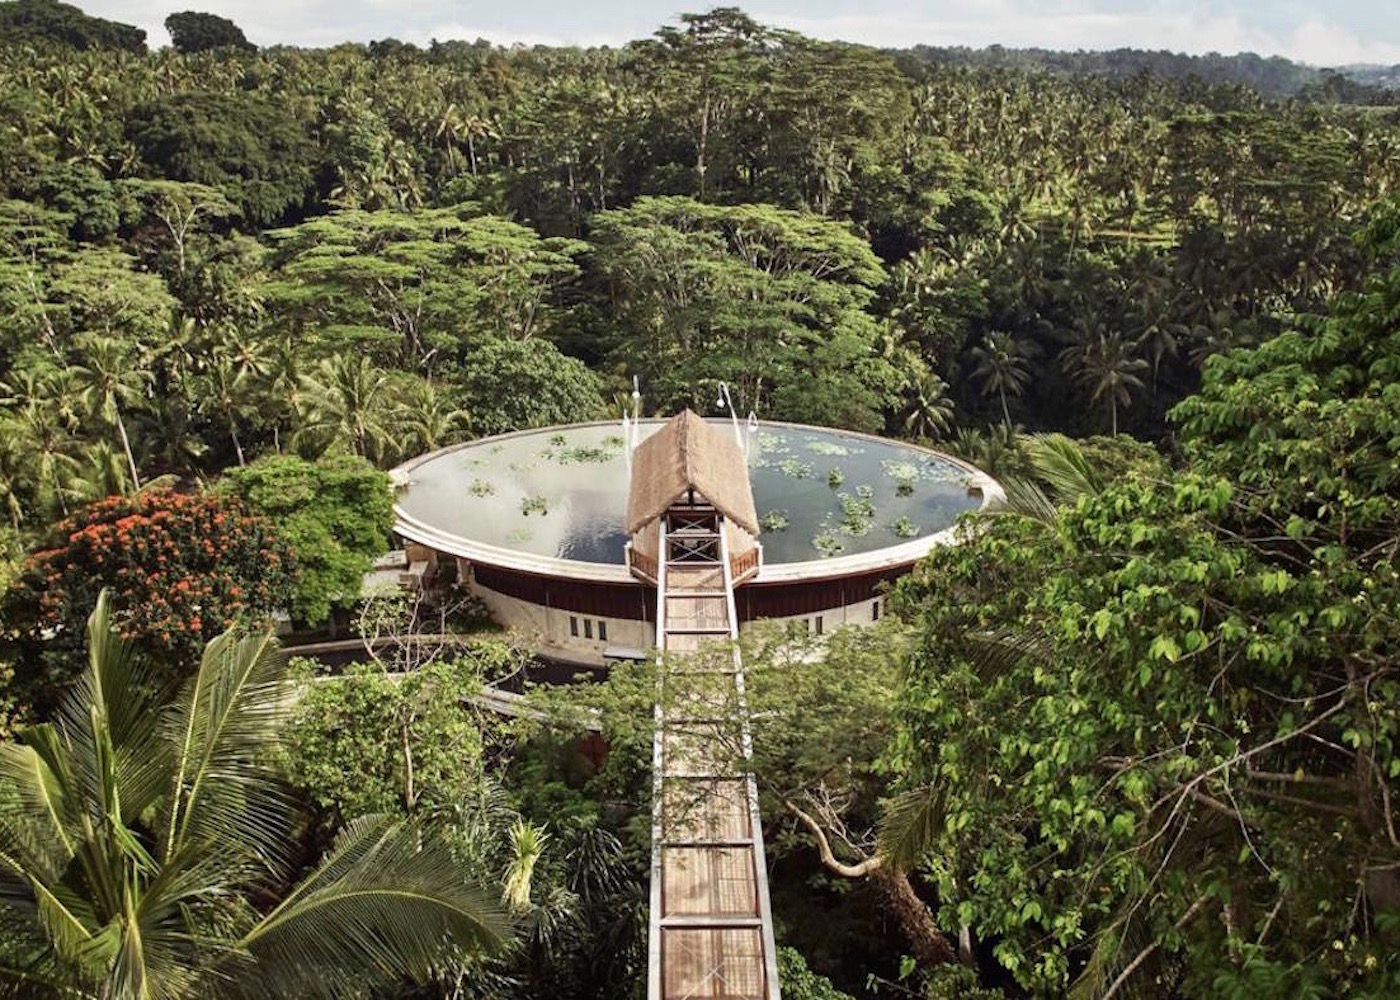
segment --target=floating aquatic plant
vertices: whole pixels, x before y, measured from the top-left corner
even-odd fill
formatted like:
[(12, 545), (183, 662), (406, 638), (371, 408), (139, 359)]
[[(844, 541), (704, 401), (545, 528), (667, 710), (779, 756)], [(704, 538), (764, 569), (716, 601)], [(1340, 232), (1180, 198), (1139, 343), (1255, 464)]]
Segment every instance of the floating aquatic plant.
[(839, 488), (844, 483), (844, 473), (838, 468), (834, 468), (829, 471), (827, 478), (828, 485), (833, 489)]
[(828, 529), (815, 536), (812, 541), (813, 545), (823, 557), (830, 557), (836, 555), (844, 549), (844, 543), (838, 535)]
[(787, 458), (778, 463), (778, 467), (782, 474), (791, 478), (807, 478), (813, 476), (813, 465), (793, 458)]
[(760, 527), (763, 532), (778, 532), (786, 530), (791, 524), (790, 516), (786, 510), (771, 510), (762, 515), (759, 521)]
[(909, 517), (903, 515), (893, 523), (890, 529), (895, 536), (902, 539), (911, 539), (917, 537), (920, 533), (920, 528), (911, 521)]
[(480, 479), (474, 479), (468, 487), (468, 492), (472, 495), (478, 497), (484, 497), (492, 495), (496, 492), (496, 487), (488, 481)]
[(548, 502), (546, 497), (540, 496), (532, 496), (523, 499), (521, 505), (521, 514), (527, 517), (533, 513), (537, 513), (543, 516), (548, 514)]
[(570, 448), (565, 448), (558, 453), (557, 460), (562, 465), (591, 463), (596, 464), (608, 462), (618, 455), (618, 451), (604, 446), (599, 447), (581, 446)]
[(814, 440), (806, 443), (805, 448), (819, 455), (837, 457), (851, 455), (851, 449), (837, 443), (820, 440)]
[(869, 490), (869, 487), (859, 487), (855, 495), (847, 493), (838, 493), (838, 499), (841, 505), (843, 517), (840, 530), (849, 536), (858, 537), (867, 534), (871, 529), (875, 513), (875, 508), (871, 498), (873, 491), (866, 495), (861, 494), (860, 489)]

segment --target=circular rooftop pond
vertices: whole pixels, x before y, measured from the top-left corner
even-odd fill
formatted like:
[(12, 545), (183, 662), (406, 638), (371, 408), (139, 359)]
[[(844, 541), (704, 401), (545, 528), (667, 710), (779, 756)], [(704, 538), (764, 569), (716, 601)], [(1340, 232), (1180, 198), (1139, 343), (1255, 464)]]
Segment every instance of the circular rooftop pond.
[[(440, 534), (530, 555), (602, 564), (623, 565), (629, 477), (620, 425), (611, 422), (532, 431), (469, 442), (413, 461), (398, 471), (408, 484), (397, 501), (400, 514)], [(950, 527), (962, 513), (979, 507), (982, 497), (967, 490), (976, 470), (937, 453), (901, 443), (835, 430), (762, 422), (752, 431), (740, 431), (747, 442), (749, 468), (766, 564), (796, 563), (867, 553), (932, 535)], [(642, 421), (641, 439), (658, 430), (665, 421)], [(730, 433), (728, 420), (713, 422)]]

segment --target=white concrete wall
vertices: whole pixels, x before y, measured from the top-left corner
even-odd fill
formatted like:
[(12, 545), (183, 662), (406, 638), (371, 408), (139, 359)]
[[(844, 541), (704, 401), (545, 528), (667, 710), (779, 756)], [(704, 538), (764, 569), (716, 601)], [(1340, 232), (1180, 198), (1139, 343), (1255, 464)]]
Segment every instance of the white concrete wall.
[[(879, 616), (883, 617), (886, 612), (887, 597), (881, 595), (852, 604), (830, 608), (817, 612), (795, 616), (768, 618), (761, 620), (795, 625), (800, 628), (805, 621), (809, 630), (814, 633), (819, 631), (824, 634), (844, 625), (863, 626), (872, 624), (878, 620), (875, 613), (875, 607), (878, 601), (879, 609)], [(746, 623), (741, 626), (741, 631), (746, 628), (753, 623)]]
[[(499, 624), (519, 633), (545, 657), (591, 666), (605, 665), (604, 652), (609, 646), (648, 650), (655, 645), (654, 624), (635, 620), (609, 618), (550, 608), (501, 594), (473, 583), (471, 592), (483, 601)], [(606, 625), (607, 639), (600, 638), (599, 622)], [(571, 635), (571, 618), (577, 629), (577, 636)]]
[[(500, 624), (519, 633), (544, 657), (591, 666), (606, 665), (604, 652), (609, 646), (649, 651), (656, 643), (653, 623), (625, 619), (605, 618), (557, 609), (551, 609), (472, 584), (472, 592), (483, 601)], [(826, 633), (845, 625), (865, 626), (875, 622), (875, 605), (878, 600), (881, 617), (885, 614), (887, 597), (881, 596), (846, 606), (838, 606), (814, 613), (766, 620), (793, 624), (800, 628), (805, 621), (808, 631)], [(599, 639), (599, 621), (606, 623), (607, 639)], [(578, 635), (572, 635), (571, 618), (576, 624)], [(592, 639), (585, 633), (591, 624)]]

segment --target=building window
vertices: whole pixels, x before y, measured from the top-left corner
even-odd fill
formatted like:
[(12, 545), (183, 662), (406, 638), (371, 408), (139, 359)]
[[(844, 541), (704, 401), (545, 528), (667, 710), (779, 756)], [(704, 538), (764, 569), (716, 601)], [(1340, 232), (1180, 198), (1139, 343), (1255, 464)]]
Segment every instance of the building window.
[(578, 620), (577, 616), (570, 616), (569, 623), (570, 621), (570, 635), (573, 637), (578, 637), (579, 633)]
[(818, 636), (824, 634), (824, 621), (823, 616), (819, 615), (814, 618), (815, 632)]
[(608, 641), (607, 625), (606, 621), (600, 619), (597, 624), (597, 636), (600, 641)]
[(871, 620), (874, 621), (878, 621), (881, 614), (881, 600), (878, 598), (873, 601), (872, 605)]
[(584, 629), (584, 638), (591, 640), (593, 637), (593, 621), (585, 618), (583, 623)]

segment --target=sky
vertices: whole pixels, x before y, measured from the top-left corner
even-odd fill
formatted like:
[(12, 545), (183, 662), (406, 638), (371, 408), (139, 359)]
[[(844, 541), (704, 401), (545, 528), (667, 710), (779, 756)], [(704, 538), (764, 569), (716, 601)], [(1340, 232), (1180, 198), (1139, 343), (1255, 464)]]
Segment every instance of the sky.
[[(1400, 4), (1392, 0), (1119, 0), (750, 0), (728, 0), (762, 22), (798, 30), (814, 37), (896, 47), (919, 44), (1084, 49), (1145, 48), (1194, 53), (1253, 51), (1325, 67), (1353, 63), (1400, 64)], [(317, 46), (390, 37), (421, 44), (432, 39), (489, 39), (495, 43), (617, 45), (649, 34), (685, 10), (702, 11), (720, 3), (667, 0), (615, 0), (604, 4), (567, 0), (253, 0), (70, 0), (90, 13), (143, 27), (153, 47), (169, 43), (162, 22), (169, 12), (191, 8), (232, 18), (254, 43)]]

